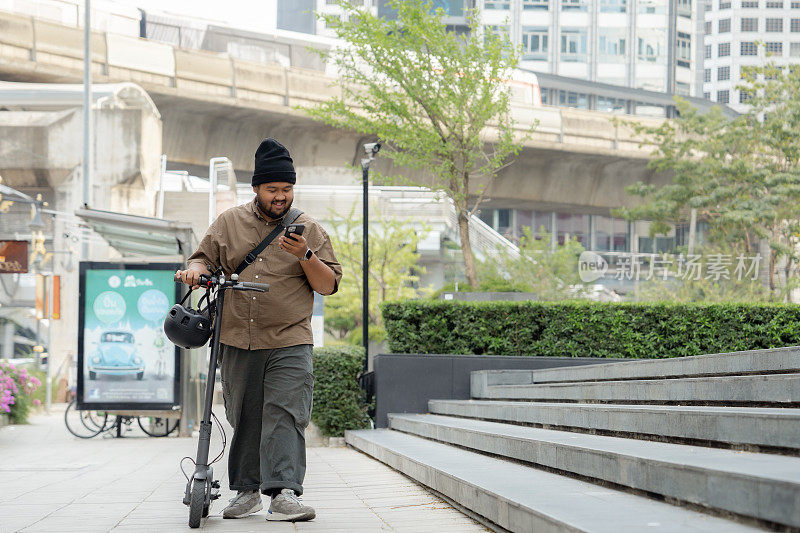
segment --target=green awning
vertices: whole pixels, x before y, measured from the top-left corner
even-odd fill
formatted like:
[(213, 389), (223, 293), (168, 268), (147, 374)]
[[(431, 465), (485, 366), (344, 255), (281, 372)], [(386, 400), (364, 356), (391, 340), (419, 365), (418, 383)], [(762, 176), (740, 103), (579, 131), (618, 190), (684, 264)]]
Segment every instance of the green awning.
[(178, 255), (186, 259), (193, 251), (196, 240), (190, 223), (91, 209), (78, 209), (74, 213), (84, 221), (111, 246), (125, 257), (144, 257)]

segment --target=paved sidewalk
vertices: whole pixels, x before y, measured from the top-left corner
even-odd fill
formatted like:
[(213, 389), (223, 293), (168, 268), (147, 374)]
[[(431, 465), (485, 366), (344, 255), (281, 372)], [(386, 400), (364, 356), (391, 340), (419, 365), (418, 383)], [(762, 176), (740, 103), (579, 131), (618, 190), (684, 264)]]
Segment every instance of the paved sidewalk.
[[(122, 439), (96, 437), (85, 441), (71, 436), (63, 424), (63, 408), (57, 406), (52, 415), (35, 415), (29, 425), (0, 427), (0, 478), (4, 482), (0, 494), (0, 532), (35, 532), (156, 531), (160, 532), (187, 531), (188, 508), (181, 503), (185, 480), (178, 467), (180, 457), (195, 455), (197, 440), (182, 438), (148, 438), (137, 428)], [(414, 482), (382, 464), (351, 448), (308, 448), (308, 466), (303, 501), (316, 508), (317, 518), (311, 522), (291, 524), (265, 521), (266, 510), (242, 520), (222, 520), (221, 510), (234, 495), (227, 487), (226, 459), (214, 465), (216, 477), (222, 481), (222, 497), (212, 504), (211, 515), (201, 526), (204, 531), (263, 531), (267, 532), (314, 531), (475, 532), (487, 530)], [(221, 444), (216, 429), (212, 442), (212, 456), (219, 452)], [(220, 407), (216, 415), (224, 420)]]

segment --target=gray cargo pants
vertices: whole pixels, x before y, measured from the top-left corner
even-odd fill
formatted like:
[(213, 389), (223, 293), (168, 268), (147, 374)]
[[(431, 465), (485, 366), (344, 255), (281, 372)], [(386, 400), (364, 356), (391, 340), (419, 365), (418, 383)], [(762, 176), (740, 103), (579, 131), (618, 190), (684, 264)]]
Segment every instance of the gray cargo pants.
[(264, 494), (275, 494), (285, 487), (302, 494), (306, 463), (304, 432), (309, 423), (312, 406), (313, 383), (312, 344), (265, 350), (247, 350), (221, 344), (219, 360), (227, 421), (234, 427), (229, 456), (229, 481), (231, 490), (260, 490)]

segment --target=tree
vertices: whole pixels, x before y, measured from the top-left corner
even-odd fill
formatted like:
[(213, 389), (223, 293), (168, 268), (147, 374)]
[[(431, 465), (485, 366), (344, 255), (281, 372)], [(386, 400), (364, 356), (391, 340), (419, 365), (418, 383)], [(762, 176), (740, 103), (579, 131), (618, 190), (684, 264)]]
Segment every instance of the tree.
[[(797, 269), (800, 232), (800, 140), (796, 134), (800, 129), (800, 69), (780, 67), (770, 62), (762, 66), (743, 68), (743, 83), (737, 89), (749, 97), (750, 109), (745, 113), (733, 119), (725, 118), (718, 107), (702, 115), (682, 99), (677, 99), (678, 118), (655, 127), (636, 127), (655, 148), (650, 167), (660, 172), (674, 173), (673, 183), (660, 188), (639, 183), (627, 189), (629, 193), (643, 197), (647, 201), (638, 207), (618, 210), (626, 219), (652, 219), (651, 233), (662, 233), (672, 224), (686, 219), (688, 209), (697, 208), (698, 218), (708, 222), (711, 242), (728, 246), (736, 252), (749, 253), (758, 251), (759, 240), (764, 239), (770, 247), (768, 266), (770, 291), (784, 290)], [(780, 277), (785, 285), (782, 290), (777, 285)]]
[(539, 300), (552, 301), (576, 298), (584, 294), (583, 285), (580, 279), (578, 260), (584, 248), (574, 237), (551, 249), (551, 236), (542, 227), (538, 238), (533, 237), (531, 227), (524, 227), (524, 233), (521, 239), (519, 255), (499, 248), (496, 255), (480, 264), (482, 288), (503, 291), (531, 292), (536, 294)]
[[(472, 287), (477, 285), (477, 273), (469, 235), (470, 218), (476, 211), (486, 189), (496, 175), (521, 148), (530, 131), (518, 134), (511, 117), (508, 81), (519, 60), (519, 54), (505, 34), (482, 31), (477, 12), (469, 11), (466, 15), (469, 31), (463, 34), (448, 30), (441, 7), (434, 11), (429, 0), (388, 0), (389, 7), (397, 12), (394, 19), (380, 18), (346, 0), (341, 0), (342, 16), (322, 14), (320, 18), (348, 45), (318, 52), (324, 59), (337, 67), (342, 94), (316, 107), (304, 109), (313, 118), (337, 127), (376, 136), (386, 144), (385, 154), (398, 168), (424, 172), (431, 181), (397, 178), (393, 180), (423, 186), (444, 192), (455, 202), (467, 280)], [(476, 196), (470, 206), (470, 195)]]
[[(736, 270), (738, 251), (729, 245), (721, 245), (704, 245), (695, 250), (696, 254), (711, 258), (730, 258), (732, 262), (729, 269), (725, 269), (725, 275), (712, 275), (707, 272), (699, 276), (686, 275), (680, 278), (665, 279), (661, 276), (656, 275), (646, 283), (642, 283), (635, 292), (634, 299), (638, 301), (665, 301), (687, 303), (731, 303), (742, 302), (746, 303), (780, 301), (786, 293), (773, 294), (760, 280), (753, 278), (750, 271), (740, 272)], [(661, 265), (668, 267), (669, 271), (676, 272), (679, 257), (672, 254), (660, 254)], [(744, 266), (749, 269), (753, 263)]]
[[(382, 340), (382, 320), (379, 310), (380, 304), (385, 301), (416, 298), (427, 291), (415, 287), (423, 270), (417, 266), (419, 255), (416, 250), (420, 237), (415, 228), (395, 219), (381, 217), (371, 221), (369, 239), (370, 278), (369, 313), (371, 323), (378, 326), (369, 336), (374, 340)], [(325, 299), (325, 321), (328, 332), (339, 339), (361, 343), (362, 305), (362, 219), (354, 216), (354, 207), (347, 218), (330, 221), (330, 238), (348, 282), (342, 284), (336, 294)]]

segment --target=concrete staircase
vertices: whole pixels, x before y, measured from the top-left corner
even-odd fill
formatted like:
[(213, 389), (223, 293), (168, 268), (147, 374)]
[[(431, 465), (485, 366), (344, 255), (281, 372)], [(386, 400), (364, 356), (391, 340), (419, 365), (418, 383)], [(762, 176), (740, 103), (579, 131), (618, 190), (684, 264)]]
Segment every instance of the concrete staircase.
[(390, 414), (390, 429), (347, 432), (347, 443), (403, 472), (503, 530), (612, 532), (667, 531), (742, 531), (759, 530), (800, 531), (800, 348), (779, 349), (529, 371), (476, 371), (471, 376), (471, 400), (430, 400), (430, 414)]

